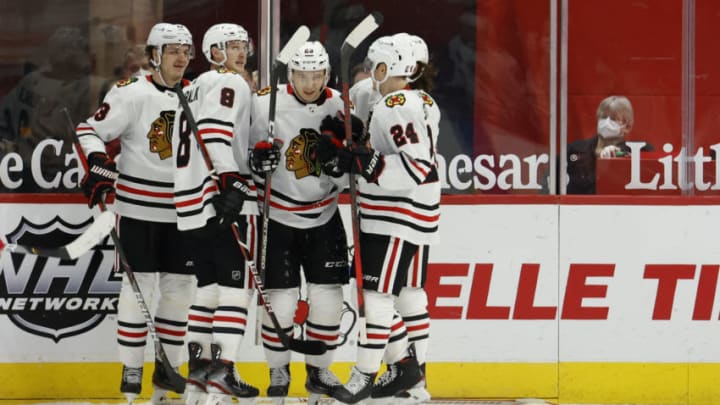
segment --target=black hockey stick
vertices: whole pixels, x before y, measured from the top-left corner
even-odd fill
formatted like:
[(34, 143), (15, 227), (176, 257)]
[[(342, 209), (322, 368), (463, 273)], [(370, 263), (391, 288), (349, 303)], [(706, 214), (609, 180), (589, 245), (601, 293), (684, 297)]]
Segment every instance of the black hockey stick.
[[(283, 346), (290, 350), (305, 354), (318, 355), (325, 353), (327, 351), (327, 347), (325, 343), (321, 341), (311, 341), (294, 339), (287, 335), (280, 325), (272, 307), (265, 289), (263, 281), (254, 263), (248, 248), (241, 238), (237, 226), (233, 223), (231, 228), (240, 250), (248, 266), (253, 277), (254, 284), (259, 296), (260, 300), (272, 322), (273, 327)], [(182, 105), (187, 122), (197, 141), (209, 172), (214, 173), (214, 168), (210, 157), (206, 147), (201, 137), (198, 133), (198, 128), (189, 106), (187, 99), (180, 85), (174, 87)]]
[[(161, 362), (174, 392), (183, 393), (185, 388), (186, 381), (172, 366), (158, 336), (152, 316), (138, 284), (133, 271), (128, 261), (121, 244), (116, 230), (113, 227), (110, 232), (121, 266), (128, 278), (130, 284), (134, 293), (139, 307), (143, 315), (150, 335), (154, 342), (156, 358)], [(88, 172), (88, 165), (87, 158), (84, 153), (71, 118), (67, 108), (61, 109), (66, 116), (78, 158), (86, 173)], [(104, 201), (102, 198), (97, 204), (102, 213), (108, 212)]]
[[(353, 53), (362, 41), (366, 39), (371, 33), (377, 29), (382, 22), (382, 17), (378, 12), (369, 15), (363, 20), (348, 34), (341, 47), (341, 67), (342, 97), (344, 104), (344, 118), (346, 142), (347, 147), (352, 144), (352, 136), (349, 93), (350, 60)], [(360, 228), (358, 215), (357, 186), (354, 173), (349, 173), (349, 180), (352, 228), (354, 251), (353, 260), (355, 268), (355, 274), (357, 293), (359, 340), (361, 344), (367, 344), (366, 318), (365, 313), (363, 291), (363, 278), (360, 242)]]
[(81, 256), (106, 237), (113, 228), (115, 224), (115, 215), (111, 212), (104, 212), (94, 218), (92, 224), (81, 234), (73, 241), (63, 246), (52, 248), (26, 245), (14, 243), (5, 244), (0, 238), (0, 254), (5, 251), (12, 253), (26, 254), (30, 254), (47, 257), (57, 257), (63, 259), (75, 259)]

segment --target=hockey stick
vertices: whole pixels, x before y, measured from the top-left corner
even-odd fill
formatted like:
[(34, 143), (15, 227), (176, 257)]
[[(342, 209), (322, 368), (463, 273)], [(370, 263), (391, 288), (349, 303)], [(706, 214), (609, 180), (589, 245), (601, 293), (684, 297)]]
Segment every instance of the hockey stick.
[(0, 255), (4, 250), (11, 253), (30, 254), (47, 257), (57, 257), (63, 259), (75, 259), (84, 254), (101, 241), (113, 228), (115, 224), (115, 215), (111, 212), (104, 212), (93, 219), (93, 223), (80, 235), (70, 243), (60, 247), (52, 248), (25, 245), (13, 243), (5, 244), (0, 238)]
[[(154, 342), (155, 348), (155, 354), (162, 364), (173, 390), (178, 393), (183, 393), (185, 388), (186, 381), (172, 366), (158, 336), (154, 321), (135, 277), (135, 275), (128, 261), (121, 244), (116, 230), (113, 227), (110, 232), (120, 263), (127, 277), (135, 296), (139, 307), (143, 315), (150, 335)], [(88, 165), (87, 158), (84, 153), (67, 108), (63, 108), (62, 110), (66, 117), (72, 136), (73, 142), (78, 158), (86, 173), (88, 172)], [(98, 203), (98, 207), (102, 213), (108, 212), (103, 198)]]
[[(270, 76), (270, 96), (268, 118), (268, 135), (267, 142), (271, 144), (275, 144), (275, 117), (277, 101), (277, 88), (279, 80), (280, 69), (287, 66), (290, 59), (301, 46), (308, 40), (310, 33), (307, 26), (302, 25), (295, 32), (277, 56), (273, 63)], [(267, 171), (263, 173), (264, 183), (264, 195), (262, 209), (262, 216), (259, 255), (260, 253), (260, 258), (259, 268), (261, 278), (264, 277), (267, 267), (267, 248), (269, 221), (269, 211), (271, 195), (271, 173)], [(256, 318), (259, 326), (262, 324), (259, 310)], [(258, 327), (256, 337), (256, 344), (259, 339), (260, 328)]]
[[(233, 223), (231, 228), (240, 250), (248, 266), (253, 277), (254, 284), (259, 296), (260, 300), (272, 322), (273, 327), (283, 346), (289, 349), (304, 354), (319, 355), (327, 352), (327, 347), (324, 342), (318, 341), (311, 341), (294, 339), (287, 335), (280, 325), (272, 307), (265, 289), (263, 281), (244, 242), (242, 242), (237, 226)], [(178, 95), (182, 107), (189, 126), (197, 141), (209, 172), (214, 173), (214, 168), (210, 157), (206, 147), (201, 137), (198, 133), (198, 128), (189, 106), (187, 99), (180, 86), (176, 86), (175, 91)]]
[[(341, 47), (341, 68), (342, 96), (344, 107), (345, 141), (347, 146), (352, 145), (352, 136), (349, 91), (349, 84), (350, 60), (353, 53), (362, 41), (366, 39), (371, 33), (377, 29), (382, 22), (382, 17), (378, 12), (369, 15), (363, 20), (348, 34)], [(357, 186), (354, 173), (349, 173), (349, 180), (352, 228), (354, 251), (353, 260), (355, 268), (355, 274), (357, 293), (359, 342), (363, 344), (367, 344), (367, 336), (365, 310), (363, 292), (363, 276), (360, 243), (360, 229), (358, 213), (357, 192)]]

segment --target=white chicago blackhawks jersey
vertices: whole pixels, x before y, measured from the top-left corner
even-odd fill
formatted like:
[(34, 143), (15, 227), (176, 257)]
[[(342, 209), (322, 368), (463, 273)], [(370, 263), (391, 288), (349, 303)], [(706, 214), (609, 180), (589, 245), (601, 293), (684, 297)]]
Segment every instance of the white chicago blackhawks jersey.
[[(245, 202), (241, 213), (247, 215), (257, 215), (257, 201), (248, 165), (248, 141), (250, 124), (251, 92), (246, 82), (240, 74), (226, 69), (206, 71), (183, 90), (187, 98), (200, 135), (212, 162), (215, 173), (239, 172), (253, 192), (253, 198)], [(192, 132), (185, 114), (181, 107), (177, 113), (172, 142), (172, 148), (175, 159), (175, 203), (178, 218), (177, 223), (180, 230), (197, 229), (203, 227), (216, 213), (210, 201), (218, 191), (216, 182), (211, 176), (196, 137)]]
[[(337, 112), (343, 110), (343, 103), (339, 93), (327, 87), (317, 103), (309, 104), (300, 101), (294, 94), (291, 85), (283, 85), (278, 88), (275, 118), (275, 127), (276, 139), (282, 142), (280, 163), (272, 176), (269, 218), (289, 226), (304, 229), (325, 224), (336, 210), (338, 193), (348, 183), (344, 175), (342, 180), (337, 180), (323, 173), (315, 155), (321, 121), (327, 115), (335, 116)], [(270, 88), (260, 90), (254, 97), (253, 120), (251, 131), (251, 144), (267, 139)], [(264, 180), (257, 177), (258, 195), (264, 199), (264, 186), (259, 186)]]
[(354, 107), (353, 114), (360, 118), (366, 125), (373, 106), (382, 96), (373, 86), (373, 80), (370, 78), (366, 78), (359, 81), (350, 88), (349, 93), (349, 97)]
[(420, 245), (435, 244), (438, 240), (439, 207), (441, 187), (437, 174), (435, 150), (436, 138), (428, 130), (424, 98), (415, 90), (401, 90), (386, 95), (374, 105), (369, 129), (371, 146), (384, 155), (385, 166), (378, 179), (378, 183), (368, 183), (360, 176), (358, 201), (360, 208), (361, 228), (363, 232), (393, 236)]
[(119, 215), (147, 221), (171, 223), (177, 221), (173, 201), (173, 173), (174, 167), (171, 143), (175, 112), (178, 105), (178, 98), (172, 89), (154, 84), (150, 76), (139, 78), (132, 78), (117, 82), (108, 93), (96, 113), (78, 126), (76, 131), (86, 156), (94, 152), (105, 152), (105, 143), (120, 138), (121, 152), (116, 163), (120, 174), (116, 184), (116, 210)]

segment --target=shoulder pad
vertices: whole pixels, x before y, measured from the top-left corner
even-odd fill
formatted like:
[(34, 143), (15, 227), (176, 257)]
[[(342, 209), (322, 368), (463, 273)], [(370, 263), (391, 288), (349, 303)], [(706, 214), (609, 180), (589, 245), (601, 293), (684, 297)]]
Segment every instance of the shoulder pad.
[(258, 90), (256, 92), (258, 96), (263, 96), (271, 93), (271, 87), (269, 86), (267, 86), (263, 88)]
[(422, 99), (424, 104), (432, 106), (434, 103), (434, 101), (430, 95), (424, 92), (420, 92), (420, 95)]
[(117, 82), (116, 81), (116, 86), (119, 87), (123, 87), (135, 82), (138, 81), (138, 78), (134, 76), (129, 78), (121, 80)]
[(387, 107), (392, 108), (396, 106), (401, 106), (405, 104), (406, 100), (406, 98), (404, 94), (400, 93), (395, 93), (385, 98), (384, 103)]

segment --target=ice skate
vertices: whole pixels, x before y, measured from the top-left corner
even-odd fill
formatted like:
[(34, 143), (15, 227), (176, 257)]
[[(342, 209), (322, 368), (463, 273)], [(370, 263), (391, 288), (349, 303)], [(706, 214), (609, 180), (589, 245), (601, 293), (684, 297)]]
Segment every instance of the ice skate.
[(186, 405), (204, 405), (207, 399), (207, 395), (206, 388), (208, 376), (212, 362), (210, 359), (201, 359), (202, 348), (197, 342), (188, 342), (189, 359), (188, 366), (189, 370), (186, 387), (185, 402)]
[(413, 388), (419, 385), (424, 388), (424, 376), (415, 356), (412, 350), (409, 356), (404, 358), (396, 363), (389, 364), (386, 371), (373, 386), (371, 396), (373, 405), (394, 404), (394, 396), (404, 393)]
[(306, 380), (305, 387), (309, 395), (308, 404), (313, 405), (318, 405), (323, 395), (330, 395), (332, 391), (338, 387), (342, 386), (342, 384), (332, 372), (327, 368), (323, 368), (306, 365), (307, 376)]
[(206, 389), (208, 397), (205, 405), (219, 405), (227, 402), (229, 396), (238, 398), (240, 404), (249, 404), (254, 403), (254, 398), (258, 396), (259, 390), (243, 381), (239, 375), (233, 361), (224, 360), (220, 359), (221, 349), (219, 345), (213, 344), (211, 346), (213, 360), (207, 381)]
[(133, 404), (134, 399), (140, 394), (142, 386), (142, 379), (143, 369), (142, 367), (134, 368), (123, 365), (121, 385), (120, 390), (126, 397), (128, 401), (128, 404)]
[[(185, 384), (180, 387), (174, 387), (172, 383), (169, 379), (163, 364), (157, 358), (155, 362), (155, 367), (152, 378), (153, 388), (153, 394), (151, 398), (151, 404), (156, 405), (166, 405), (174, 401), (168, 397), (168, 392), (175, 392), (180, 395), (184, 394)], [(174, 369), (177, 373), (177, 368)]]
[(270, 385), (267, 390), (267, 396), (273, 399), (273, 405), (285, 405), (285, 400), (288, 394), (290, 382), (290, 376), (289, 365), (283, 365), (285, 366), (274, 368), (270, 368)]
[(332, 390), (331, 396), (341, 403), (350, 404), (354, 404), (371, 396), (373, 388), (373, 383), (377, 373), (363, 373), (353, 366), (350, 378), (347, 384), (339, 386)]
[(419, 382), (416, 386), (411, 388), (406, 391), (396, 394), (392, 399), (392, 404), (401, 405), (411, 405), (427, 403), (431, 400), (431, 396), (425, 385), (425, 380)]

